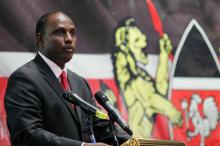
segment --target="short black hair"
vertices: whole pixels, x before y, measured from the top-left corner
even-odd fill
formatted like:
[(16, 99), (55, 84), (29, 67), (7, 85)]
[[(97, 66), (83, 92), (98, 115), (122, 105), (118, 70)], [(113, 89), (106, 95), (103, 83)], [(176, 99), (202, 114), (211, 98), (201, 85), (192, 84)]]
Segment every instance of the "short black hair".
[(63, 12), (55, 11), (51, 11), (53, 12), (49, 12), (41, 16), (37, 22), (36, 27), (35, 33), (38, 34), (39, 33), (43, 35), (44, 34), (46, 29), (49, 16), (56, 13), (61, 13)]

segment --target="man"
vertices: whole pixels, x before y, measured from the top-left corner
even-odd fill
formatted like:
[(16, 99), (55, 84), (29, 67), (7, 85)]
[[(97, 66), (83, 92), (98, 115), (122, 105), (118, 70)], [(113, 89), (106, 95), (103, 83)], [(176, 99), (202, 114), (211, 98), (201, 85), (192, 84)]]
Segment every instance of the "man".
[[(77, 106), (69, 103), (62, 98), (62, 95), (65, 90), (72, 90), (86, 101), (94, 105), (95, 105), (90, 89), (85, 79), (65, 68), (65, 64), (70, 61), (76, 47), (76, 29), (74, 24), (68, 16), (61, 12), (50, 12), (41, 17), (36, 26), (36, 38), (37, 46), (39, 49), (35, 58), (14, 72), (9, 79), (5, 97), (5, 106), (7, 117), (7, 123), (10, 134), (11, 142), (12, 146), (95, 146), (106, 146), (108, 145), (101, 142), (105, 142), (111, 145), (113, 140), (111, 132), (109, 132), (108, 125), (103, 121), (95, 119), (87, 114)], [(130, 137), (116, 128), (116, 136), (117, 136), (120, 144)], [(89, 143), (89, 136), (91, 136), (91, 130), (88, 129), (88, 122), (89, 126), (93, 126), (95, 136), (97, 141), (101, 141), (100, 143)], [(66, 75), (68, 78), (68, 82), (65, 77)]]

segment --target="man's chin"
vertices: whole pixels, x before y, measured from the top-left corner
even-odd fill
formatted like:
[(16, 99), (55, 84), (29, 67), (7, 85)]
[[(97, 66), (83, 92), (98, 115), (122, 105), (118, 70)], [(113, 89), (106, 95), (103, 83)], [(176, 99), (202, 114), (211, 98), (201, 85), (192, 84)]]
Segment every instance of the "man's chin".
[(72, 59), (73, 55), (71, 54), (66, 54), (61, 57), (60, 55), (60, 62), (62, 59), (62, 62), (66, 63), (70, 61)]
[(65, 63), (68, 63), (72, 58), (73, 57), (69, 57), (65, 58)]

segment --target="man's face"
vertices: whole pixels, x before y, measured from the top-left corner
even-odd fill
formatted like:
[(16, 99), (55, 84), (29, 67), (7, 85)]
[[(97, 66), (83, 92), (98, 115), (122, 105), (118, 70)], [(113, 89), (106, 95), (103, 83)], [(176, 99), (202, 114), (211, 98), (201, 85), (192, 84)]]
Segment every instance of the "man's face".
[(71, 60), (73, 54), (76, 47), (76, 29), (74, 24), (70, 18), (65, 15), (61, 13), (57, 13), (50, 15), (47, 22), (44, 35), (42, 35), (42, 46), (40, 46), (40, 49), (43, 54), (62, 68), (64, 67), (65, 63)]

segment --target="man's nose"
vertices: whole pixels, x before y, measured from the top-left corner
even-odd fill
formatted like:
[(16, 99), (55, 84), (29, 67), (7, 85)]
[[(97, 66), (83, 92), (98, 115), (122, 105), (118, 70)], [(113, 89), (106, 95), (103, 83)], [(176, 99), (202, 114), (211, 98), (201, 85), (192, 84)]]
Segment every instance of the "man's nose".
[(72, 33), (67, 32), (65, 36), (65, 42), (68, 43), (72, 43), (74, 39), (74, 37), (70, 34)]

